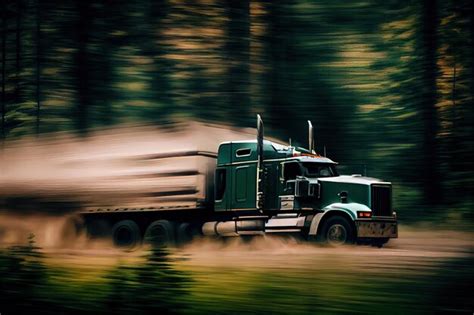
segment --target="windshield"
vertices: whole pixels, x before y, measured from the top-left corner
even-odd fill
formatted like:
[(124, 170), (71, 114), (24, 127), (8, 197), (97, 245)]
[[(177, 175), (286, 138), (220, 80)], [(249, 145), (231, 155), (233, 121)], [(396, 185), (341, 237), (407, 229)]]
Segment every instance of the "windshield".
[(302, 163), (304, 174), (307, 177), (313, 178), (324, 177), (332, 177), (340, 175), (337, 172), (335, 165), (326, 163), (305, 162), (303, 163)]

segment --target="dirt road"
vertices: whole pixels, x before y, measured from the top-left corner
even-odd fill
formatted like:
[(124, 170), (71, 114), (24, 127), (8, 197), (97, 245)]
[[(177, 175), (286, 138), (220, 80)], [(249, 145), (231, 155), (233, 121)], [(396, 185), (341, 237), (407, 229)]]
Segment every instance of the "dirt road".
[[(286, 238), (261, 238), (246, 242), (236, 239), (217, 241), (206, 239), (197, 240), (183, 247), (168, 250), (143, 248), (132, 252), (126, 252), (112, 247), (108, 241), (91, 241), (82, 236), (67, 239), (60, 235), (65, 221), (58, 218), (49, 221), (44, 218), (16, 219), (0, 217), (0, 226), (3, 230), (0, 249), (0, 276), (3, 282), (1, 299), (11, 301), (22, 301), (28, 291), (28, 298), (49, 305), (46, 312), (102, 312), (127, 313), (131, 311), (152, 312), (174, 309), (179, 313), (203, 314), (268, 313), (284, 314), (335, 313), (391, 314), (472, 313), (474, 298), (473, 233), (408, 227), (400, 227), (400, 238), (392, 241), (382, 249), (366, 246), (354, 246), (330, 248)], [(36, 242), (33, 247), (6, 248), (28, 232), (35, 233)], [(21, 303), (12, 310), (28, 307)], [(10, 286), (17, 287), (16, 291), (7, 290)]]

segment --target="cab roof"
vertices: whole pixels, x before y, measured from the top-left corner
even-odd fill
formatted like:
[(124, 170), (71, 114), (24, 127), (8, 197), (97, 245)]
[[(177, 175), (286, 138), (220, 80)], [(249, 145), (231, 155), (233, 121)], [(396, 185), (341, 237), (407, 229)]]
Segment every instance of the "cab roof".
[[(294, 160), (304, 162), (313, 162), (338, 164), (327, 157), (323, 157), (316, 154), (311, 154), (307, 149), (285, 145), (275, 142), (264, 140), (263, 144), (264, 154), (264, 159), (267, 160), (281, 159)], [(245, 140), (241, 141), (232, 141), (224, 142), (219, 145), (218, 156), (218, 165), (240, 162), (246, 162), (255, 161), (258, 159), (257, 152), (257, 140)]]
[(316, 162), (321, 163), (338, 164), (338, 163), (326, 157), (318, 156), (306, 156), (302, 155), (304, 156), (298, 156), (290, 158), (288, 159), (291, 160), (297, 160), (301, 162)]

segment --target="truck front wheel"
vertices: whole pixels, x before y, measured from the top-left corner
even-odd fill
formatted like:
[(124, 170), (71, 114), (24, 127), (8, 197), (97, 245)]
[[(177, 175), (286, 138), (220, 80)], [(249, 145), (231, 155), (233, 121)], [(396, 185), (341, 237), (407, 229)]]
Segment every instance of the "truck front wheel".
[(332, 246), (338, 246), (346, 244), (352, 244), (354, 241), (354, 230), (349, 222), (344, 217), (338, 216), (333, 216), (326, 221), (323, 226), (321, 233), (321, 238), (323, 242), (328, 244)]

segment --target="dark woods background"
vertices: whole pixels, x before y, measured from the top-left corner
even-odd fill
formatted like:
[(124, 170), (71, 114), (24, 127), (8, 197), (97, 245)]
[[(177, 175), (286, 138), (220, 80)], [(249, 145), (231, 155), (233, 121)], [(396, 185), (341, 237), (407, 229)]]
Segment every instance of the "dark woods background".
[(85, 135), (94, 128), (129, 122), (169, 123), (195, 119), (241, 126), (255, 126), (255, 113), (263, 114), (268, 134), (306, 146), (306, 120), (311, 119), (316, 128), (316, 143), (319, 153), (326, 147), (328, 156), (344, 164), (366, 164), (368, 174), (395, 182), (395, 205), (405, 219), (472, 220), (474, 200), (473, 60), (472, 1), (304, 1), (243, 1), (222, 0), (118, 1), (96, 0), (91, 1), (1, 0), (1, 137), (8, 140), (28, 135), (67, 130)]

